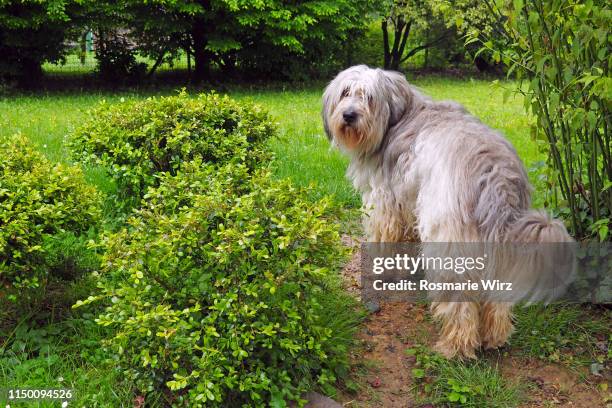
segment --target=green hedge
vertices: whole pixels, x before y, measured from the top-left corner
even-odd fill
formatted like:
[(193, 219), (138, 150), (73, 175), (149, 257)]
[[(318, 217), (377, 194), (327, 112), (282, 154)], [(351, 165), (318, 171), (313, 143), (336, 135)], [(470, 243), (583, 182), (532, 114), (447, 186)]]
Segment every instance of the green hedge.
[[(83, 175), (79, 168), (50, 163), (45, 157), (34, 149), (26, 137), (17, 135), (5, 141), (0, 141), (0, 228), (0, 286), (11, 289), (35, 288), (47, 281), (50, 266), (57, 263), (57, 253), (48, 258), (47, 248), (55, 236), (69, 233), (78, 236), (96, 225), (100, 217), (100, 195), (95, 188), (85, 183)], [(16, 292), (9, 290), (9, 298), (16, 300)]]
[(183, 165), (176, 177), (166, 173), (160, 179), (160, 187), (150, 189), (141, 207), (129, 220), (129, 228), (104, 237), (102, 245), (105, 249), (99, 281), (99, 292), (76, 306), (101, 300), (107, 306), (97, 319), (98, 324), (114, 327), (115, 335), (105, 343), (112, 361), (148, 400), (160, 398), (171, 406), (285, 406), (285, 401), (298, 400), (301, 394), (318, 386), (329, 386), (347, 367), (346, 355), (358, 321), (353, 301), (333, 286), (330, 271), (343, 261), (345, 252), (339, 240), (338, 225), (329, 219), (329, 201), (313, 203), (304, 200), (304, 191), (293, 188), (289, 183), (274, 181), (266, 170), (252, 171), (245, 165), (206, 166), (197, 161)]
[(158, 175), (165, 172), (175, 175), (183, 163), (196, 159), (212, 164), (245, 163), (251, 169), (270, 158), (263, 143), (275, 134), (275, 126), (266, 112), (257, 106), (236, 102), (228, 97), (215, 94), (204, 94), (191, 98), (183, 91), (179, 95), (167, 97), (154, 97), (138, 101), (125, 101), (112, 105), (104, 102), (90, 113), (90, 119), (73, 133), (68, 141), (74, 158), (84, 163), (103, 166), (117, 183), (121, 197), (136, 204), (150, 186), (156, 186)]

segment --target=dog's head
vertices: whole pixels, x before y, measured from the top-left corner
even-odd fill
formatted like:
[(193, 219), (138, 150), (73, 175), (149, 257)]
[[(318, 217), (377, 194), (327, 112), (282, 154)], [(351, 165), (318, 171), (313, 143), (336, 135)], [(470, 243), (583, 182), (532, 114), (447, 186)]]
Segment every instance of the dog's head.
[(395, 125), (405, 114), (410, 108), (412, 101), (412, 93), (409, 85), (405, 78), (399, 73), (377, 69), (371, 69), (364, 65), (359, 65), (347, 69), (339, 73), (330, 83), (325, 90), (323, 97), (323, 118), (325, 130), (330, 141), (349, 153), (354, 154), (367, 154), (376, 150), (384, 138), (389, 128)]

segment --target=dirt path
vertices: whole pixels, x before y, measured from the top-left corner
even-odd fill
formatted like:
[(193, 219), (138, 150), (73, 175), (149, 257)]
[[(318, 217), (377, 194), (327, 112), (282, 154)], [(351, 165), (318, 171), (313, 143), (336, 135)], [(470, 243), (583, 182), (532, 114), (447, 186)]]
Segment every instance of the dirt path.
[[(353, 357), (356, 367), (354, 376), (362, 386), (356, 395), (343, 395), (340, 401), (345, 407), (375, 407), (396, 408), (419, 407), (414, 400), (414, 382), (411, 372), (415, 362), (415, 357), (406, 355), (405, 350), (415, 345), (425, 345), (432, 346), (437, 336), (435, 324), (431, 322), (426, 305), (405, 303), (383, 303), (369, 315), (359, 334), (360, 346)], [(547, 363), (535, 359), (513, 356), (510, 348), (508, 355), (502, 358), (501, 354), (483, 356), (499, 365), (502, 375), (508, 379), (526, 384), (527, 394), (526, 402), (520, 407), (579, 407), (589, 408), (606, 407), (602, 394), (596, 390), (596, 384), (588, 384), (576, 373), (561, 365)], [(348, 291), (359, 297), (360, 285), (360, 264), (359, 241), (345, 235), (342, 242), (354, 248), (354, 253), (350, 262), (344, 267), (343, 276)], [(607, 408), (611, 408), (612, 404), (608, 404)], [(433, 405), (423, 405), (429, 408)]]
[(530, 383), (529, 401), (521, 406), (532, 408), (545, 406), (566, 407), (606, 407), (601, 396), (593, 386), (580, 381), (579, 375), (560, 365), (547, 363), (534, 359), (515, 357), (510, 357), (500, 362), (500, 369), (505, 378), (515, 378), (519, 381)]

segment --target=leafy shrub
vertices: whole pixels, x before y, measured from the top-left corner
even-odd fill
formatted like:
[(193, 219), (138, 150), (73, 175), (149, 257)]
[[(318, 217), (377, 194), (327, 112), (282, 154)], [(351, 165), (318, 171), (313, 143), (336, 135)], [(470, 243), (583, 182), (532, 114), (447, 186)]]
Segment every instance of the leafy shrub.
[(370, 24), (364, 31), (361, 37), (355, 39), (352, 46), (347, 48), (347, 52), (351, 53), (349, 61), (350, 65), (364, 64), (369, 66), (378, 67), (382, 67), (384, 62), (383, 37), (380, 22), (377, 21)]
[(45, 263), (51, 275), (59, 278), (64, 281), (74, 280), (85, 272), (90, 272), (96, 270), (99, 265), (99, 259), (95, 251), (89, 247), (89, 241), (97, 239), (98, 231), (92, 229), (86, 233), (77, 235), (73, 232), (61, 232), (53, 236), (45, 237), (42, 247), (45, 252)]
[[(53, 165), (32, 147), (26, 137), (18, 135), (0, 143), (0, 211), (0, 285), (4, 287), (31, 288), (37, 287), (47, 279), (48, 267), (46, 247), (45, 242), (57, 234), (68, 232), (75, 234), (81, 234), (96, 224), (100, 217), (99, 204), (100, 194), (92, 187), (86, 184), (80, 169), (59, 164)], [(13, 292), (9, 297), (17, 299)]]
[(134, 51), (125, 37), (113, 32), (104, 33), (99, 32), (95, 56), (98, 62), (97, 67), (97, 73), (101, 80), (111, 84), (122, 83), (126, 81), (136, 81), (144, 77), (147, 67), (146, 63), (138, 63), (134, 54)]
[(98, 324), (116, 329), (115, 335), (105, 342), (113, 361), (148, 399), (164, 398), (170, 406), (285, 406), (285, 401), (297, 400), (304, 391), (335, 382), (336, 373), (346, 370), (345, 354), (357, 322), (355, 314), (344, 299), (344, 310), (333, 309), (342, 295), (329, 284), (331, 268), (337, 266), (343, 255), (337, 225), (326, 219), (329, 203), (324, 200), (313, 204), (302, 199), (303, 191), (294, 189), (290, 184), (273, 180), (265, 170), (251, 172), (246, 165), (202, 166), (200, 162), (185, 164), (176, 176), (164, 174), (159, 187), (150, 189), (141, 207), (129, 220), (129, 228), (105, 237), (102, 244), (106, 249), (99, 278), (100, 293), (81, 302), (77, 306), (101, 300), (107, 303), (105, 310), (97, 319)]
[(226, 96), (207, 94), (191, 98), (183, 91), (177, 96), (150, 98), (143, 101), (128, 101), (113, 105), (103, 103), (90, 113), (91, 119), (76, 131), (69, 140), (69, 145), (75, 157), (83, 162), (103, 166), (116, 181), (122, 198), (139, 200), (149, 186), (157, 186), (157, 176), (165, 171), (175, 175), (183, 163), (199, 158), (208, 163), (220, 164), (229, 163), (246, 163), (251, 169), (269, 158), (263, 143), (275, 133), (275, 128), (266, 112), (256, 106), (239, 103)]
[[(611, 119), (610, 108), (612, 100), (610, 69), (610, 45), (609, 28), (612, 22), (612, 12), (608, 2), (571, 0), (565, 1), (541, 0), (533, 1), (493, 2), (488, 0), (491, 11), (499, 15), (508, 45), (502, 59), (510, 66), (509, 74), (515, 74), (519, 80), (517, 90), (525, 95), (525, 105), (537, 119), (533, 132), (536, 137), (543, 139), (546, 145), (550, 170), (547, 181), (550, 199), (560, 208), (560, 213), (569, 220), (572, 231), (578, 238), (597, 237), (602, 241), (612, 240), (609, 231), (612, 225), (612, 147), (610, 139)], [(486, 50), (493, 46), (489, 40), (483, 43)]]

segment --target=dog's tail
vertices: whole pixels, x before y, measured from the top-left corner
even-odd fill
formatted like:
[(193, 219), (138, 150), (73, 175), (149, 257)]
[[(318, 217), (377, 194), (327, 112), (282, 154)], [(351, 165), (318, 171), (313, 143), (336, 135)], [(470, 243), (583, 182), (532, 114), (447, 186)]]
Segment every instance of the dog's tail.
[(552, 243), (573, 242), (573, 240), (562, 222), (555, 219), (546, 212), (542, 210), (530, 210), (525, 212), (516, 220), (512, 223), (507, 231), (506, 238), (506, 242), (519, 243)]
[(514, 282), (514, 300), (524, 301), (528, 304), (535, 302), (549, 302), (560, 298), (566, 294), (567, 289), (575, 277), (575, 245), (569, 244), (574, 241), (568, 233), (563, 223), (541, 210), (529, 210), (509, 226), (506, 237), (506, 242), (510, 244), (505, 247), (507, 279)]

